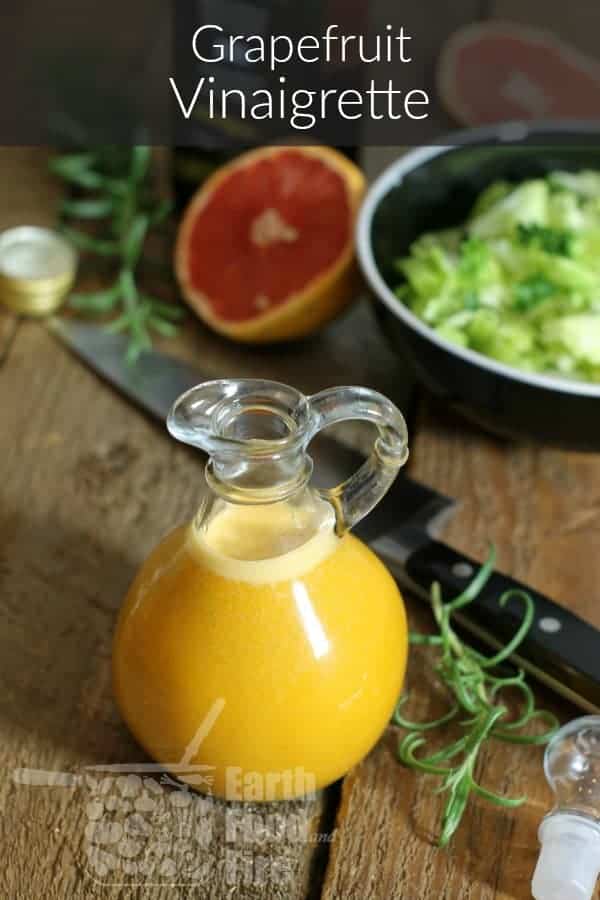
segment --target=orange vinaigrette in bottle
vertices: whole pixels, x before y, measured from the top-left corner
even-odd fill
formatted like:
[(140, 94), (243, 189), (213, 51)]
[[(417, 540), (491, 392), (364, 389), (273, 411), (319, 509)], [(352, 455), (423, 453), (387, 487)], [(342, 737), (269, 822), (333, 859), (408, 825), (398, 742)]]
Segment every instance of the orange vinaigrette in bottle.
[[(407, 458), (406, 427), (398, 410), (382, 396), (363, 388), (336, 388), (307, 398), (290, 388), (269, 381), (212, 381), (189, 391), (176, 402), (167, 423), (173, 435), (210, 453), (207, 474), (208, 493), (195, 520), (168, 535), (143, 564), (130, 589), (120, 615), (114, 642), (113, 667), (115, 696), (125, 720), (140, 743), (154, 759), (192, 786), (232, 800), (286, 799), (317, 789), (339, 778), (367, 753), (385, 728), (402, 687), (407, 658), (407, 627), (403, 603), (395, 582), (379, 559), (348, 530), (378, 502)], [(313, 466), (306, 448), (315, 433), (327, 425), (350, 417), (374, 421), (380, 432), (371, 455), (358, 472), (336, 489), (320, 490), (308, 486)]]

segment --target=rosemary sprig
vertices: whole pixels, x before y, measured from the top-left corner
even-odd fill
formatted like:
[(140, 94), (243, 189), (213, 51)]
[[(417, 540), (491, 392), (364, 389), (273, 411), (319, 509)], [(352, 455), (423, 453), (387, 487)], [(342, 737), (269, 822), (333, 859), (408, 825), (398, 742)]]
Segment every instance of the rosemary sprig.
[[(133, 364), (143, 350), (151, 347), (153, 332), (170, 338), (178, 332), (176, 324), (183, 316), (183, 309), (143, 292), (138, 283), (138, 271), (148, 234), (167, 219), (171, 211), (171, 203), (158, 197), (153, 187), (150, 168), (152, 148), (145, 146), (129, 148), (106, 147), (83, 153), (73, 153), (53, 158), (49, 164), (52, 172), (78, 190), (78, 196), (64, 200), (61, 209), (64, 233), (79, 250), (96, 255), (111, 263), (115, 273), (113, 285), (105, 289), (72, 295), (69, 304), (75, 309), (94, 314), (120, 313), (109, 326), (110, 330), (125, 332), (129, 338), (127, 360)], [(99, 223), (97, 233), (91, 234), (66, 224), (69, 219)]]
[[(526, 636), (533, 622), (534, 604), (530, 595), (520, 590), (508, 590), (498, 600), (502, 607), (512, 598), (520, 599), (524, 609), (522, 622), (513, 638), (494, 656), (485, 656), (463, 642), (452, 628), (451, 621), (452, 614), (472, 602), (488, 580), (494, 568), (495, 552), (492, 547), (488, 558), (468, 587), (450, 602), (443, 602), (440, 585), (435, 581), (431, 587), (430, 602), (440, 633), (432, 635), (410, 634), (411, 643), (438, 647), (441, 652), (434, 669), (453, 697), (453, 705), (447, 713), (433, 721), (418, 723), (406, 720), (400, 711), (407, 697), (401, 698), (392, 721), (409, 732), (399, 740), (398, 757), (402, 763), (421, 772), (442, 776), (442, 782), (437, 791), (447, 793), (438, 844), (446, 846), (459, 825), (471, 792), (503, 807), (514, 807), (524, 803), (525, 797), (511, 798), (494, 793), (477, 783), (474, 773), (479, 753), (489, 738), (523, 744), (544, 744), (551, 738), (559, 723), (552, 713), (536, 708), (533, 694), (521, 669), (510, 675), (497, 674), (497, 667), (511, 656)], [(425, 732), (456, 722), (463, 730), (463, 734), (441, 749), (427, 755), (416, 755), (426, 744)], [(509, 707), (500, 701), (502, 690), (515, 690), (521, 693), (521, 708), (516, 718), (509, 718)], [(542, 720), (549, 726), (542, 734), (526, 734), (521, 730), (535, 719)]]

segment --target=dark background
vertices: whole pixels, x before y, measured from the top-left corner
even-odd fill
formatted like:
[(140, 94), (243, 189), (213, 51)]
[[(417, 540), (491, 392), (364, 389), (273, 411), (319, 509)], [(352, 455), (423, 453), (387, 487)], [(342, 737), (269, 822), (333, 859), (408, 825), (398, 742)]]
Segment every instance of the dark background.
[[(320, 0), (243, 0), (179, 0), (170, 4), (147, 0), (92, 2), (88, 0), (23, 0), (4, 0), (0, 52), (3, 101), (0, 113), (0, 144), (51, 143), (82, 145), (98, 142), (177, 144), (219, 146), (233, 142), (247, 144), (290, 138), (283, 124), (246, 122), (250, 131), (215, 122), (208, 127), (183, 120), (167, 79), (173, 74), (184, 91), (186, 83), (195, 85), (199, 72), (191, 47), (194, 30), (206, 22), (229, 25), (238, 32), (287, 33), (293, 39), (307, 33), (321, 34), (328, 23), (336, 22), (343, 33), (382, 33), (387, 22), (410, 33), (411, 64), (356, 66), (349, 62), (339, 70), (329, 64), (318, 76), (317, 66), (291, 65), (281, 68), (290, 88), (353, 87), (374, 79), (384, 87), (390, 77), (398, 89), (421, 88), (431, 95), (430, 117), (420, 122), (406, 119), (397, 122), (364, 120), (361, 126), (334, 117), (311, 132), (293, 132), (296, 141), (319, 140), (340, 145), (406, 145), (436, 142), (453, 123), (437, 100), (435, 73), (439, 52), (449, 35), (462, 25), (490, 17), (548, 29), (595, 59), (600, 22), (600, 5), (582, 0), (567, 5), (556, 0), (499, 0), (492, 5), (488, 0), (422, 0), (418, 3), (394, 0), (333, 0), (327, 3)], [(245, 76), (242, 68), (225, 72), (225, 64), (216, 66), (219, 82), (242, 88)], [(543, 77), (549, 89), (563, 80), (563, 72), (550, 66)], [(252, 78), (264, 76), (258, 64), (252, 67)], [(573, 114), (577, 113), (579, 98), (573, 97)]]

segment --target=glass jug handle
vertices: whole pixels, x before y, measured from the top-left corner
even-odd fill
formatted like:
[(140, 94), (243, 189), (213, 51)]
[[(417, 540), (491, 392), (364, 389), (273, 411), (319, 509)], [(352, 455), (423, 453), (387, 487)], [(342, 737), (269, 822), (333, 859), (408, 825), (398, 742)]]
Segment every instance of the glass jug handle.
[(349, 478), (334, 488), (318, 490), (320, 495), (334, 506), (336, 513), (336, 530), (339, 535), (353, 527), (371, 511), (385, 494), (408, 458), (408, 437), (406, 423), (401, 413), (392, 402), (378, 392), (362, 387), (340, 387), (325, 390), (308, 398), (313, 418), (313, 434), (329, 425), (348, 420), (364, 420), (376, 425), (378, 432), (371, 454), (360, 468)]

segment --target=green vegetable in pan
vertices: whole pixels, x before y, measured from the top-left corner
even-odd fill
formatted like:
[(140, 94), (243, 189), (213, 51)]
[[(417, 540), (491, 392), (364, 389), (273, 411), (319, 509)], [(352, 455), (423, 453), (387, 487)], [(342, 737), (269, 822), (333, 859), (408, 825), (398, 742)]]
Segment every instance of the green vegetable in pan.
[(396, 289), (397, 297), (444, 339), (524, 370), (561, 375), (570, 378), (600, 382), (600, 172), (584, 171), (579, 173), (555, 172), (543, 179), (531, 179), (516, 185), (495, 181), (478, 198), (467, 221), (460, 227), (425, 234), (412, 244), (409, 255), (394, 262), (403, 280)]

